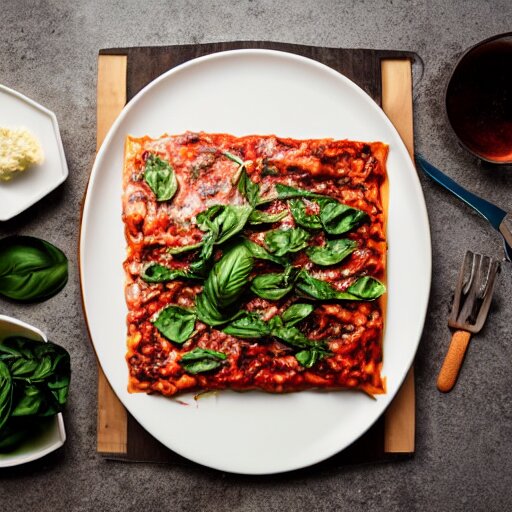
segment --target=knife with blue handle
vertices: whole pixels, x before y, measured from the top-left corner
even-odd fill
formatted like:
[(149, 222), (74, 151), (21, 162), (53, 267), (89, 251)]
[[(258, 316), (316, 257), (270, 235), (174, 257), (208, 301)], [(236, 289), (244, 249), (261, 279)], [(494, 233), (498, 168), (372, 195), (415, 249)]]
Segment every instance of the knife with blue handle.
[(428, 162), (421, 156), (416, 153), (415, 158), (419, 168), (426, 174), (439, 184), (451, 192), (471, 207), (482, 216), (502, 235), (504, 242), (505, 253), (508, 260), (512, 262), (512, 214), (507, 212), (487, 201), (466, 190), (438, 169)]

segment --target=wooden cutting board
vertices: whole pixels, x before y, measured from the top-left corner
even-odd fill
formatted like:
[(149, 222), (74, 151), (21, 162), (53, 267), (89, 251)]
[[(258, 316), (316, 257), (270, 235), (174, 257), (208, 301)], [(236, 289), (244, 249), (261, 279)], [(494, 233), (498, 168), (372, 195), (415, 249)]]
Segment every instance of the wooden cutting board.
[[(192, 58), (219, 51), (240, 48), (265, 48), (291, 52), (315, 59), (343, 73), (357, 83), (380, 104), (399, 132), (411, 155), (413, 151), (412, 61), (414, 53), (373, 50), (324, 48), (280, 43), (258, 42), (238, 42), (164, 47), (126, 48), (101, 50), (98, 60), (97, 106), (97, 148), (98, 150), (109, 128), (128, 100), (148, 83), (165, 71)], [(100, 367), (99, 369), (97, 451), (107, 456), (125, 460), (192, 464), (166, 448), (144, 431), (124, 408), (113, 392)], [(326, 463), (337, 464), (377, 460), (388, 454), (412, 454), (415, 447), (415, 398), (413, 368), (411, 368), (399, 392), (381, 420), (349, 448)]]

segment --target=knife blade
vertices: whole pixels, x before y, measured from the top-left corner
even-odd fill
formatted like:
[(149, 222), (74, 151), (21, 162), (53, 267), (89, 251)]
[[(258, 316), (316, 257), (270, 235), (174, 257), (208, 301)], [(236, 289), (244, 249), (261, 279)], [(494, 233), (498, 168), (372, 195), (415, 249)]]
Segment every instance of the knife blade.
[(427, 175), (435, 181), (471, 207), (485, 219), (502, 235), (504, 242), (505, 253), (508, 260), (512, 261), (512, 213), (507, 212), (488, 201), (468, 191), (427, 161), (420, 155), (416, 154), (415, 158), (419, 168)]

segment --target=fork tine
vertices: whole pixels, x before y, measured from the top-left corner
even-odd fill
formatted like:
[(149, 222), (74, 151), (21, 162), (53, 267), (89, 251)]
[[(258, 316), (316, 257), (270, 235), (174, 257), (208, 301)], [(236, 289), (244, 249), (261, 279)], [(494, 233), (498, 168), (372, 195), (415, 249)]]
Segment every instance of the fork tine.
[(497, 276), (501, 269), (500, 262), (494, 260), (490, 266), (489, 273), (489, 279), (486, 288), (484, 292), (483, 301), (480, 306), (476, 321), (472, 327), (471, 325), (471, 332), (479, 332), (483, 326), (487, 317), (490, 307), (492, 299)]
[(466, 292), (462, 294), (466, 295), (463, 305), (457, 317), (457, 323), (462, 325), (467, 323), (470, 320), (474, 310), (480, 287), (481, 273), (481, 254), (473, 254), (473, 262), (470, 279), (465, 287)]
[(453, 301), (452, 308), (448, 319), (449, 325), (457, 323), (457, 317), (460, 310), (460, 304), (464, 288), (465, 290), (467, 284), (471, 282), (471, 275), (473, 267), (474, 253), (467, 251), (464, 258), (463, 263), (459, 271)]
[(480, 283), (479, 298), (483, 299), (488, 289), (489, 283), (490, 278), (493, 271), (493, 267), (491, 258), (484, 256), (482, 262), (482, 269), (482, 273), (486, 276), (482, 280), (481, 285)]

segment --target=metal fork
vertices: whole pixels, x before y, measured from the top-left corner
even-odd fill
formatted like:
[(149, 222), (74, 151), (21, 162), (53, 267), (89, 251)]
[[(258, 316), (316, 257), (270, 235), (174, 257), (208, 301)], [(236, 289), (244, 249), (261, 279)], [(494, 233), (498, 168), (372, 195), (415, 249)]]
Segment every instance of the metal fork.
[(497, 275), (500, 270), (500, 263), (488, 257), (468, 251), (465, 256), (458, 278), (451, 312), (448, 319), (448, 326), (458, 330), (452, 336), (449, 348), (438, 377), (437, 386), (440, 391), (447, 392), (451, 390), (455, 384), (472, 334), (476, 334), (482, 329), (488, 314), (491, 303)]

